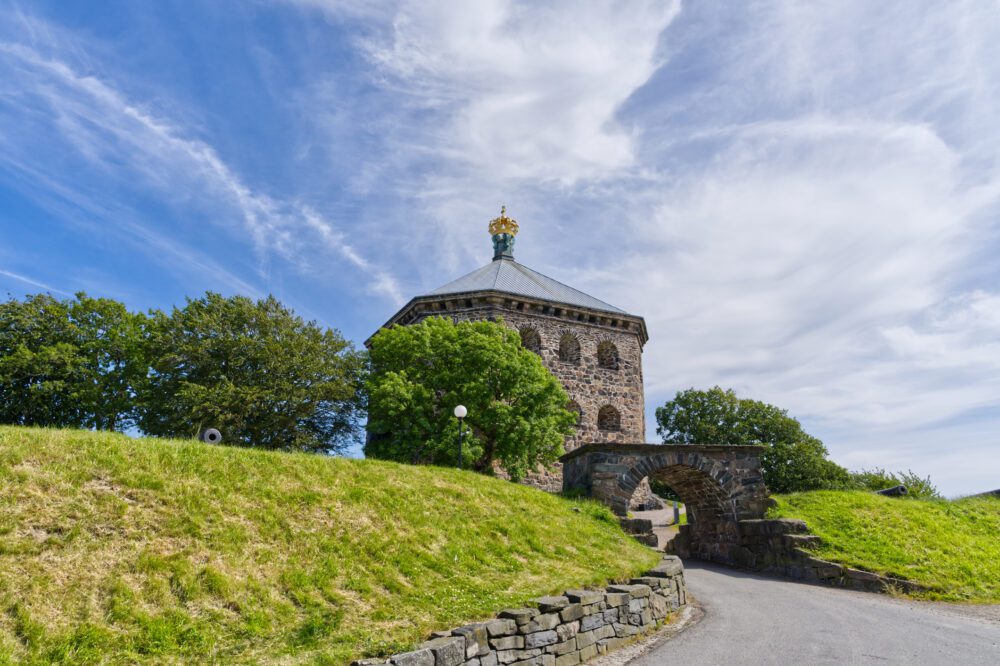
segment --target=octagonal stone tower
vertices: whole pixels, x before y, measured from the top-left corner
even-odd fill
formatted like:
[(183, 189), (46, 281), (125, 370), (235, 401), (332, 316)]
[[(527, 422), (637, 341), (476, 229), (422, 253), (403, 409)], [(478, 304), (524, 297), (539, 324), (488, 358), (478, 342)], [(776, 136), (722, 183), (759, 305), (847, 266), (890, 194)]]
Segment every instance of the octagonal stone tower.
[[(523, 345), (540, 356), (545, 366), (560, 380), (571, 399), (569, 407), (579, 415), (576, 435), (567, 440), (566, 449), (571, 450), (583, 443), (598, 442), (636, 443), (645, 441), (644, 395), (641, 355), (649, 334), (643, 319), (541, 274), (514, 260), (513, 252), (518, 226), (502, 207), (500, 216), (488, 224), (495, 252), (490, 263), (424, 295), (414, 297), (386, 322), (385, 326), (416, 323), (429, 316), (448, 316), (455, 320), (502, 319), (505, 324), (519, 331)], [(557, 469), (555, 474), (540, 472), (529, 480), (534, 485), (555, 491), (561, 490), (561, 475)]]

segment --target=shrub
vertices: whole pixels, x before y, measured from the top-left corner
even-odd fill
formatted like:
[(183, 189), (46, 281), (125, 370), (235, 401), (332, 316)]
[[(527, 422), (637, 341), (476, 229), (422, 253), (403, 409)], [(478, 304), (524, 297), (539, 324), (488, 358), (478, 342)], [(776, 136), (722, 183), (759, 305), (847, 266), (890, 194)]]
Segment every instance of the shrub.
[(940, 493), (931, 481), (930, 477), (923, 478), (911, 471), (894, 473), (881, 468), (851, 472), (850, 479), (852, 487), (862, 490), (877, 491), (900, 485), (906, 486), (909, 498), (926, 499), (941, 498)]

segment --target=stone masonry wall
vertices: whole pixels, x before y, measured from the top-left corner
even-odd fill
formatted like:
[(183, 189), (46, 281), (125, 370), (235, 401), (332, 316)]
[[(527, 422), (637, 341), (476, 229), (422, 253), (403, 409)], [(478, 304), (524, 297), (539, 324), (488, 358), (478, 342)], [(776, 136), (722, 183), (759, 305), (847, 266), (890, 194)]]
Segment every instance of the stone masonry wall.
[(648, 477), (662, 480), (678, 494), (687, 507), (688, 525), (682, 526), (675, 542), (686, 549), (676, 553), (731, 565), (739, 543), (738, 520), (765, 517), (767, 493), (760, 470), (760, 447), (740, 447), (685, 445), (620, 444), (612, 445), (588, 444), (561, 457), (566, 488), (579, 490), (607, 504), (619, 517), (625, 517), (640, 483)]
[(911, 581), (894, 578), (856, 569), (814, 557), (809, 550), (819, 544), (821, 538), (808, 533), (808, 527), (804, 521), (792, 519), (757, 519), (739, 521), (740, 545), (736, 552), (734, 564), (739, 567), (810, 582), (870, 592), (883, 592), (894, 590), (909, 592), (926, 589)]
[(392, 656), (386, 659), (367, 659), (354, 662), (354, 666), (370, 666), (388, 664), (395, 666), (494, 666), (511, 664), (521, 666), (571, 666), (617, 649), (633, 639), (657, 628), (674, 612), (687, 603), (682, 563), (677, 557), (667, 555), (658, 567), (624, 585), (612, 585), (603, 590), (570, 590), (559, 596), (544, 597), (534, 600), (532, 607), (504, 610), (493, 620), (471, 624), (449, 631), (435, 633), (431, 639), (413, 651)]

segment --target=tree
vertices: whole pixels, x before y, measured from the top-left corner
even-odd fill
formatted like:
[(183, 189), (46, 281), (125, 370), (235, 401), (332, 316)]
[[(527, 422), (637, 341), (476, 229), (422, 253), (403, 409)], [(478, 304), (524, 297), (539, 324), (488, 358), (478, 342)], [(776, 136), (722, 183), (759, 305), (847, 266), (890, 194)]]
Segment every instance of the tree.
[(464, 439), (464, 456), (478, 472), (492, 473), (495, 460), (516, 480), (539, 464), (551, 464), (563, 451), (563, 439), (574, 431), (575, 415), (566, 409), (569, 399), (559, 382), (543, 365), (540, 358), (523, 347), (518, 333), (496, 322), (480, 321), (455, 323), (451, 319), (431, 317), (418, 324), (383, 329), (371, 340), (369, 373), (366, 382), (369, 436), (365, 449), (366, 456), (416, 463), (454, 465), (457, 461), (458, 424), (452, 409), (460, 403), (468, 408), (466, 423), (470, 433)]
[(240, 295), (228, 298), (209, 292), (201, 299), (188, 299), (184, 308), (174, 308), (171, 314), (154, 313), (149, 340), (150, 377), (140, 405), (139, 425), (146, 434), (192, 438), (201, 428), (214, 427), (221, 430), (226, 443), (275, 449), (334, 452), (343, 450), (358, 433), (360, 375), (364, 359), (337, 331), (321, 328), (314, 322), (305, 322), (273, 297), (255, 301)]
[(851, 483), (848, 471), (826, 458), (829, 453), (820, 440), (804, 432), (800, 423), (778, 407), (759, 401), (738, 398), (733, 390), (724, 390), (717, 386), (707, 391), (692, 389), (676, 393), (675, 398), (656, 410), (657, 431), (665, 443), (733, 445), (762, 445), (768, 447), (760, 459), (765, 482), (771, 491), (780, 493), (814, 489), (847, 487)]
[(86, 419), (75, 395), (83, 379), (84, 363), (78, 348), (73, 344), (67, 304), (46, 294), (29, 296), (23, 301), (12, 299), (0, 305), (0, 420), (7, 424), (74, 427), (80, 427)]
[(87, 426), (100, 430), (123, 430), (135, 425), (137, 395), (143, 388), (147, 375), (146, 342), (148, 319), (144, 314), (131, 312), (120, 302), (105, 298), (90, 298), (83, 292), (76, 294), (76, 300), (69, 304), (69, 313), (75, 329), (76, 338), (75, 343), (87, 369), (87, 381), (77, 392), (78, 399), (87, 407)]
[(145, 378), (147, 366), (143, 355), (146, 317), (128, 311), (124, 305), (110, 299), (94, 299), (81, 292), (72, 299), (58, 300), (47, 294), (27, 296), (24, 301), (12, 299), (0, 305), (0, 421), (15, 424), (122, 430), (133, 424), (136, 389)]

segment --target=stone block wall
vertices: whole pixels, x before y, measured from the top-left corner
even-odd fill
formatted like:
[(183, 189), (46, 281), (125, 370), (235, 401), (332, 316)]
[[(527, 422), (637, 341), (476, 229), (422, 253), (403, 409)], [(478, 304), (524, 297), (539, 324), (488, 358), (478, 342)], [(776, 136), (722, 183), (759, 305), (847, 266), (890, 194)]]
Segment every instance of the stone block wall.
[(389, 664), (396, 666), (571, 666), (612, 651), (660, 626), (669, 616), (687, 603), (682, 563), (677, 557), (667, 555), (659, 566), (623, 585), (611, 585), (602, 590), (568, 590), (563, 595), (537, 598), (531, 607), (504, 610), (494, 619), (434, 634), (431, 639), (413, 651), (395, 655), (385, 659), (368, 659), (354, 662), (354, 666), (371, 666)]
[(657, 535), (653, 531), (653, 525), (652, 520), (639, 518), (619, 518), (620, 525), (624, 531), (642, 544), (656, 548), (659, 542)]
[(805, 521), (790, 519), (740, 520), (740, 548), (736, 551), (734, 565), (747, 569), (779, 575), (799, 580), (864, 591), (883, 592), (893, 589), (908, 592), (926, 589), (911, 581), (881, 575), (848, 567), (814, 557), (809, 550), (819, 544), (819, 537), (809, 534)]

